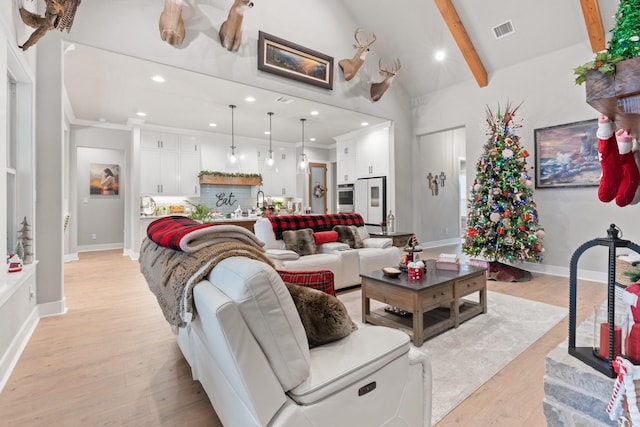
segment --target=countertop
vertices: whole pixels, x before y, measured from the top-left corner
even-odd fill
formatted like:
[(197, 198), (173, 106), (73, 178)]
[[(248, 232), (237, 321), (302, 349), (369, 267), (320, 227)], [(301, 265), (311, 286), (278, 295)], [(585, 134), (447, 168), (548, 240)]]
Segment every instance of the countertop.
[[(258, 216), (244, 216), (240, 218), (231, 217), (233, 218), (217, 218), (211, 222), (213, 223), (224, 222), (234, 222), (251, 221), (255, 221), (262, 217)], [(154, 220), (170, 216), (186, 216), (188, 215), (173, 214), (171, 215), (141, 215), (139, 219), (147, 219)]]

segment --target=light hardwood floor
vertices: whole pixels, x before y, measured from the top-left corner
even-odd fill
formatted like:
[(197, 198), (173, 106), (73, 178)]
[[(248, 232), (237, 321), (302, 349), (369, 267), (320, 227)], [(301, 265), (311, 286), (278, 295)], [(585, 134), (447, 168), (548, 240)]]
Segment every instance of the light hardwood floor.
[[(79, 261), (65, 264), (65, 292), (68, 311), (65, 315), (41, 319), (17, 366), (0, 396), (0, 426), (198, 426), (217, 427), (221, 425), (201, 386), (192, 380), (189, 366), (182, 356), (153, 296), (139, 270), (139, 264), (115, 251), (81, 253)], [(443, 419), (437, 426), (546, 426), (542, 408), (544, 364), (545, 355), (567, 337), (568, 326), (566, 318), (545, 335)], [(535, 275), (533, 281), (520, 283), (488, 282), (489, 290), (568, 308), (568, 278)], [(606, 285), (581, 281), (578, 314), (582, 319), (591, 312), (593, 306), (606, 298)], [(447, 248), (438, 248), (434, 253), (447, 252)]]

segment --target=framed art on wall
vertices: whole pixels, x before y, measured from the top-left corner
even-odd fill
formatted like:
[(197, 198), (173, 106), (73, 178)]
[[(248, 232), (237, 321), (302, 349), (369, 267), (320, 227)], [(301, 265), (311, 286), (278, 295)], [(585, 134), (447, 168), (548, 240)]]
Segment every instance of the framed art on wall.
[(535, 188), (577, 187), (598, 186), (600, 181), (601, 169), (598, 157), (597, 119), (583, 121), (536, 129), (534, 130), (536, 171), (535, 176)]
[(120, 165), (114, 164), (90, 163), (90, 196), (119, 196), (119, 185)]
[(258, 69), (267, 72), (328, 89), (332, 89), (333, 83), (333, 58), (329, 56), (266, 33), (259, 31), (258, 58)]

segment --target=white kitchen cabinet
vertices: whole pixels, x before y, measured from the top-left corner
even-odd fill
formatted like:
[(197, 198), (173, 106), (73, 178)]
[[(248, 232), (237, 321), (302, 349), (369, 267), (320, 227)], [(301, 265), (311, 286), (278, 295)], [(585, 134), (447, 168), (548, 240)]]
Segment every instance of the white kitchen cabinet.
[(201, 150), (196, 136), (186, 136), (182, 135), (180, 139), (180, 195), (186, 197), (199, 197), (200, 193), (200, 188), (198, 175), (201, 170)]
[(353, 183), (356, 178), (356, 139), (345, 139), (337, 142), (337, 151), (336, 155), (337, 165), (337, 183), (340, 184)]
[(140, 169), (141, 177), (141, 194), (147, 195), (180, 196), (190, 197), (199, 195), (198, 174), (200, 170), (200, 148), (195, 137), (149, 131), (141, 131)]
[(175, 134), (150, 131), (141, 131), (141, 149), (160, 150), (166, 152), (179, 152), (179, 135)]
[(365, 178), (379, 176), (387, 176), (389, 173), (389, 137), (388, 130), (378, 130), (369, 134), (356, 137), (356, 172), (357, 178)]

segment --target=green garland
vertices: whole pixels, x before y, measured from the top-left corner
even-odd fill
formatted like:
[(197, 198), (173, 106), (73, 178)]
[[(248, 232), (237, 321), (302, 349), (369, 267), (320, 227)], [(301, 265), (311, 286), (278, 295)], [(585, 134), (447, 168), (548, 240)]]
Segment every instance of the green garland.
[(260, 179), (261, 186), (263, 181), (261, 174), (255, 173), (232, 173), (217, 171), (202, 170), (198, 175), (198, 178), (202, 178), (203, 176), (208, 175), (228, 177), (256, 178)]
[(614, 28), (610, 31), (612, 35), (606, 50), (596, 53), (594, 60), (590, 61), (585, 64), (575, 68), (573, 73), (577, 76), (574, 82), (579, 85), (585, 82), (588, 71), (596, 70), (605, 75), (611, 75), (615, 74), (615, 64), (623, 60), (634, 58), (640, 56), (640, 0), (620, 0), (617, 12), (615, 16), (616, 22)]

